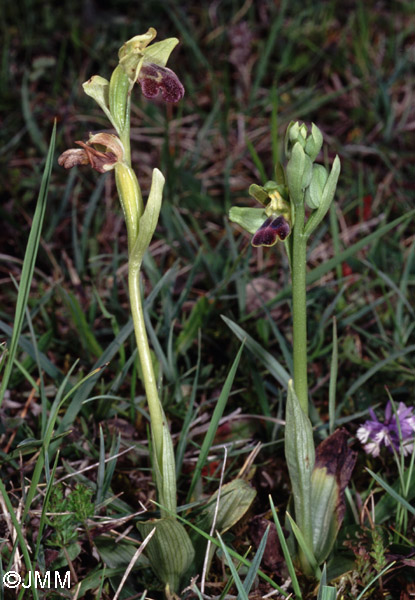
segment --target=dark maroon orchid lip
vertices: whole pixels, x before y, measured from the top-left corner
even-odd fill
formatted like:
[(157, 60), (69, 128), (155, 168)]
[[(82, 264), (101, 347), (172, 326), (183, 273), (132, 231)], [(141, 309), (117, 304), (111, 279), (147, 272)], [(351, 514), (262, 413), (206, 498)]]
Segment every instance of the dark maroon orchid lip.
[(160, 91), (163, 99), (167, 102), (175, 103), (182, 99), (185, 91), (183, 86), (175, 73), (171, 69), (157, 65), (153, 63), (146, 63), (141, 67), (138, 80), (141, 86), (143, 95), (150, 99), (157, 97)]
[(253, 237), (251, 242), (254, 247), (266, 246), (267, 247), (273, 246), (279, 240), (284, 241), (290, 233), (290, 226), (283, 216), (270, 216), (256, 232)]

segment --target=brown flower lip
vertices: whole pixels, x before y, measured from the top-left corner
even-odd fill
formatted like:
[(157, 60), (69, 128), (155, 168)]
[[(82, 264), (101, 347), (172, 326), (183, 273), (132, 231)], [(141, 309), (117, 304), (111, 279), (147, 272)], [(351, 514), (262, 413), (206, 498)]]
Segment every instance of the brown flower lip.
[[(119, 139), (115, 135), (104, 133), (100, 133), (91, 136), (87, 143), (80, 141), (74, 142), (82, 147), (80, 149), (76, 148), (68, 149), (59, 156), (58, 160), (58, 164), (64, 168), (69, 169), (79, 165), (89, 165), (99, 173), (104, 173), (114, 168), (115, 164), (123, 159), (123, 148)], [(94, 143), (103, 146), (108, 149), (103, 152), (96, 149), (92, 146)]]
[(160, 90), (163, 99), (167, 102), (172, 103), (176, 103), (183, 98), (185, 90), (177, 75), (171, 69), (152, 63), (144, 63), (141, 68), (138, 79), (144, 96), (150, 99), (157, 97)]
[(278, 240), (283, 241), (287, 238), (290, 233), (290, 225), (284, 217), (280, 215), (279, 217), (272, 216), (267, 218), (263, 224), (256, 232), (253, 237), (251, 242), (252, 246), (257, 247), (263, 246), (268, 247), (273, 246)]

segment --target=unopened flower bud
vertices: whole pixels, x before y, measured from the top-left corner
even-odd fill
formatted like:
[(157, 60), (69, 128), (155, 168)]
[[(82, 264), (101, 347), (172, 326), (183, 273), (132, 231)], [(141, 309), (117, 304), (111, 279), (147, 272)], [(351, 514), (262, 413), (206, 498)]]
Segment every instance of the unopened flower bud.
[(323, 165), (313, 164), (312, 175), (310, 183), (306, 190), (305, 196), (305, 200), (308, 206), (312, 209), (317, 209), (320, 205), (322, 201), (323, 195), (324, 185), (325, 187), (328, 177), (328, 173), (326, 169)]
[(285, 140), (285, 152), (287, 157), (290, 158), (292, 150), (296, 143), (298, 142), (304, 150), (305, 154), (310, 158), (312, 162), (314, 161), (321, 149), (323, 141), (323, 137), (320, 130), (313, 123), (311, 127), (311, 133), (308, 132), (308, 128), (304, 123), (300, 125), (300, 122), (292, 122), (288, 127)]

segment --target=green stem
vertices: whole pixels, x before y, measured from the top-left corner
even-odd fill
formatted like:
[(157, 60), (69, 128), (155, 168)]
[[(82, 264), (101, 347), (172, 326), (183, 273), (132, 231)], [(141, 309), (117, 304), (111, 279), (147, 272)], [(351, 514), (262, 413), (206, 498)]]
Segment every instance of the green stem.
[(127, 165), (131, 167), (131, 157), (130, 134), (130, 120), (131, 98), (131, 90), (128, 94), (126, 104), (126, 117), (125, 126), (122, 132), (120, 132), (120, 139), (123, 145), (124, 149), (124, 160)]
[(302, 409), (307, 416), (308, 414), (308, 394), (307, 371), (307, 326), (306, 303), (306, 249), (307, 239), (304, 235), (304, 219), (305, 211), (303, 203), (299, 203), (296, 207), (296, 213), (293, 231), (292, 281), (293, 315), (293, 355), (294, 377), (294, 388)]
[(144, 385), (150, 414), (151, 426), (154, 448), (154, 455), (160, 468), (162, 464), (163, 438), (163, 414), (157, 388), (145, 324), (141, 296), (139, 279), (140, 267), (130, 263), (128, 278), (131, 310), (133, 319), (135, 335), (143, 377)]

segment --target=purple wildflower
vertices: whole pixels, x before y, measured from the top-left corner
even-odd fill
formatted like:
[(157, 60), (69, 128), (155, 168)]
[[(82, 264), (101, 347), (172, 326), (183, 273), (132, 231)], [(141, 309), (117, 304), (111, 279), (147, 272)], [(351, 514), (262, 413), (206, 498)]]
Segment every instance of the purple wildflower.
[(356, 434), (358, 439), (364, 446), (366, 452), (375, 456), (379, 455), (382, 444), (391, 451), (394, 449), (398, 452), (402, 451), (405, 456), (412, 453), (414, 449), (415, 427), (415, 416), (413, 407), (408, 407), (402, 402), (399, 403), (396, 413), (392, 410), (392, 403), (389, 401), (386, 407), (383, 422), (380, 422), (372, 409), (368, 410), (372, 419), (367, 421), (358, 429)]

